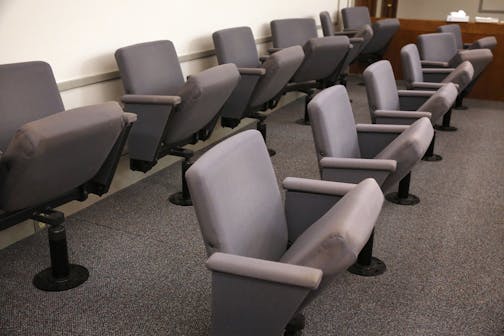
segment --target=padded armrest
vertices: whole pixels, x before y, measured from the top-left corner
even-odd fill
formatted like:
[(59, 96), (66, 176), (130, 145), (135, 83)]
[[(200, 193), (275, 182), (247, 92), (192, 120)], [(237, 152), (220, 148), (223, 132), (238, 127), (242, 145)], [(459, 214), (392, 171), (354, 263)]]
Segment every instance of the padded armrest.
[(330, 209), (347, 193), (354, 188), (356, 184), (327, 181), (328, 180), (317, 180), (287, 177), (283, 182), (283, 186), (286, 190), (285, 203), (285, 210), (287, 222), (289, 241), (293, 242)]
[(240, 75), (249, 75), (258, 76), (262, 76), (266, 74), (266, 69), (262, 68), (238, 68)]
[(422, 68), (423, 76), (423, 81), (426, 82), (431, 82), (440, 83), (456, 69), (453, 68), (438, 68), (434, 67), (432, 68)]
[(348, 28), (344, 28), (342, 32), (346, 33), (355, 34), (359, 33), (361, 31), (358, 29)]
[(417, 111), (403, 111), (381, 110), (376, 110), (374, 113), (376, 117), (392, 117), (407, 118), (418, 119), (424, 117), (430, 118), (431, 117), (431, 113), (427, 112)]
[(379, 124), (357, 124), (356, 127), (358, 134), (358, 140), (361, 154), (361, 158), (372, 159), (395, 140), (401, 133), (408, 129), (409, 125)]
[(422, 67), (426, 67), (435, 68), (443, 67), (445, 68), (449, 67), (449, 63), (448, 62), (436, 61), (421, 60), (421, 63)]
[(344, 30), (342, 31), (336, 32), (335, 31), (334, 36), (345, 36), (352, 37), (358, 33), (360, 32), (357, 30)]
[(136, 122), (138, 118), (137, 119), (137, 114), (133, 113), (125, 112), (123, 114), (123, 120), (124, 124), (130, 124)]
[(409, 127), (406, 125), (399, 125), (377, 124), (357, 124), (356, 127), (358, 133), (395, 133), (399, 134), (406, 130)]
[(205, 265), (212, 271), (225, 273), (277, 283), (313, 289), (317, 289), (321, 281), (323, 273), (320, 269), (259, 259), (246, 257), (224, 253), (216, 252), (210, 256)]
[(281, 50), (283, 49), (281, 48), (269, 48), (268, 51), (269, 54), (272, 54)]
[(162, 105), (178, 105), (182, 102), (181, 97), (177, 96), (173, 96), (151, 95), (139, 95), (127, 94), (122, 97), (122, 102), (126, 104), (139, 104)]
[(428, 98), (432, 96), (435, 93), (431, 91), (421, 90), (397, 90), (399, 97), (424, 97)]
[(399, 102), (399, 109), (403, 111), (417, 111), (430, 97), (436, 93), (436, 91), (416, 90), (398, 90)]
[[(349, 40), (351, 44), (359, 43), (359, 44), (364, 42), (364, 38), (360, 37), (352, 37), (350, 38), (349, 39)], [(352, 45), (350, 46), (353, 47)]]
[(380, 170), (392, 172), (396, 170), (397, 166), (397, 162), (393, 160), (369, 159), (338, 158), (327, 157), (320, 160), (320, 166), (324, 169), (329, 168), (329, 169), (333, 168), (352, 169), (375, 170)]
[(380, 187), (384, 182), (386, 178), (395, 172), (397, 168), (397, 162), (394, 160), (387, 160), (368, 158), (344, 158), (326, 157), (319, 160), (319, 165), (322, 180), (341, 182), (352, 183), (357, 184), (368, 178), (374, 178)]
[(447, 83), (424, 82), (414, 82), (409, 85), (413, 88), (413, 90), (417, 89), (424, 90), (433, 90), (435, 91), (440, 88)]
[(455, 70), (455, 68), (422, 68), (422, 72), (425, 74), (436, 74), (440, 73), (444, 74), (448, 74)]
[(290, 191), (296, 191), (300, 192), (321, 194), (339, 196), (343, 196), (355, 187), (355, 184), (327, 181), (308, 179), (291, 177), (287, 177), (283, 182), (283, 187)]
[(261, 63), (263, 63), (271, 56), (269, 55), (261, 55), (259, 59)]

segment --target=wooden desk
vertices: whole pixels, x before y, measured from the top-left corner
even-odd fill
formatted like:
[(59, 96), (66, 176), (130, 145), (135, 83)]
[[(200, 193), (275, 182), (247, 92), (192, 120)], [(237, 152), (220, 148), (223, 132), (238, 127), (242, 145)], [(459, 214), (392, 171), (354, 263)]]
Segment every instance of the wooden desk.
[[(482, 75), (473, 89), (469, 97), (473, 98), (504, 101), (504, 24), (480, 23), (458, 23), (460, 24), (464, 42), (469, 43), (486, 36), (492, 35), (497, 38), (497, 46), (493, 51), (494, 57), (493, 61)], [(439, 26), (446, 24), (446, 21), (400, 19), (400, 29), (391, 42), (384, 58), (390, 60), (394, 69), (396, 79), (401, 79), (402, 75), (400, 55), (400, 51), (403, 46), (410, 43), (415, 43), (418, 35), (426, 33), (434, 33)]]

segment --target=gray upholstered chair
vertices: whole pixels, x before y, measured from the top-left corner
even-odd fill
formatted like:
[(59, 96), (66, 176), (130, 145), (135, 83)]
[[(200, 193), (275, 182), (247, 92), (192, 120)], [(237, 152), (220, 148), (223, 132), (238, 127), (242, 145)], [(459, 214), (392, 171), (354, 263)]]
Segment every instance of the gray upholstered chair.
[[(219, 64), (233, 63), (237, 66), (241, 76), (240, 82), (224, 106), (221, 111), (221, 122), (223, 126), (235, 128), (243, 118), (248, 117), (258, 119), (257, 127), (266, 141), (266, 115), (259, 112), (275, 107), (285, 87), (304, 60), (304, 52), (300, 46), (294, 46), (284, 49), (265, 58), (264, 62), (260, 61), (254, 37), (252, 31), (249, 27), (237, 27), (217, 31), (212, 35)], [(270, 155), (274, 154), (273, 150), (269, 149)]]
[(125, 91), (122, 101), (126, 111), (138, 114), (138, 121), (132, 129), (128, 144), (131, 169), (146, 172), (156, 164), (158, 159), (166, 155), (175, 155), (183, 158), (182, 167), (182, 191), (170, 196), (170, 201), (175, 204), (187, 206), (192, 204), (183, 174), (190, 165), (193, 152), (181, 146), (207, 139), (215, 124), (220, 110), (238, 83), (240, 75), (235, 65), (229, 64), (214, 67), (197, 74), (189, 76), (185, 83), (175, 48), (171, 41), (162, 40), (138, 44), (118, 49), (115, 54)]
[(420, 53), (421, 61), (423, 67), (448, 68), (452, 68), (456, 67), (461, 63), (468, 60), (473, 65), (474, 73), (471, 83), (459, 94), (455, 107), (458, 109), (466, 109), (463, 105), (463, 100), (469, 93), (483, 72), (493, 59), (493, 55), (490, 49), (482, 49), (458, 50), (454, 35), (451, 33), (432, 33), (418, 35), (417, 42), (418, 49)]
[(352, 265), (371, 234), (383, 203), (383, 195), (375, 181), (369, 178), (357, 185), (325, 181), (290, 178), (284, 180), (283, 185), (287, 192), (284, 206), (270, 158), (260, 134), (255, 130), (248, 130), (222, 142), (205, 153), (187, 172), (187, 177), (208, 257), (206, 265), (212, 272), (212, 322), (210, 335), (221, 336), (249, 335), (278, 336), (285, 329), (285, 335), (298, 335), (296, 330), (302, 327), (300, 315), (303, 308), (313, 300), (331, 281), (334, 277)]
[[(310, 103), (308, 107), (312, 124), (312, 128), (321, 179), (325, 180), (352, 183), (358, 183), (367, 178), (374, 178), (385, 193), (399, 182), (399, 191), (385, 195), (388, 200), (396, 204), (411, 205), (419, 203), (419, 198), (409, 193), (409, 186), (412, 169), (422, 157), (428, 148), (434, 133), (432, 126), (428, 118), (422, 117), (410, 125), (382, 125), (360, 124), (356, 125), (347, 91), (343, 86), (337, 85), (320, 92)], [(373, 240), (371, 235), (370, 241), (362, 251), (357, 263), (349, 270), (354, 273), (362, 275), (371, 276), (383, 273), (386, 268), (383, 262), (372, 256)]]
[[(401, 59), (403, 74), (403, 78), (406, 82), (406, 88), (413, 90), (437, 90), (447, 83), (453, 83), (456, 85), (459, 95), (462, 93), (471, 82), (474, 74), (474, 69), (472, 65), (468, 60), (461, 63), (455, 68), (422, 68), (421, 62), (418, 50), (416, 44), (408, 44), (401, 49)], [(443, 115), (442, 125), (435, 125), (435, 129), (446, 131), (454, 131), (458, 129), (450, 125), (451, 115), (451, 110)]]
[[(434, 126), (446, 113), (450, 113), (451, 109), (454, 104), (458, 94), (455, 84), (451, 83), (444, 85), (436, 91), (416, 90), (398, 90), (390, 62), (383, 60), (370, 65), (364, 72), (364, 79), (366, 87), (369, 109), (372, 123), (379, 124), (383, 123), (388, 124), (397, 124), (408, 125), (423, 117), (428, 117)], [(434, 134), (431, 145), (423, 159), (427, 161), (440, 161), (442, 157), (434, 153), (435, 139)]]
[[(306, 105), (319, 89), (323, 89), (334, 84), (334, 80), (338, 78), (344, 68), (346, 59), (350, 50), (351, 46), (350, 42), (347, 36), (340, 36), (318, 37), (316, 24), (314, 19), (308, 18), (299, 18), (295, 19), (290, 19), (274, 20), (270, 22), (273, 42), (273, 47), (269, 51), (272, 53), (282, 49), (298, 45), (303, 47), (305, 58), (303, 62), (292, 78), (284, 91), (297, 91), (306, 93)], [(298, 122), (302, 124), (309, 124), (308, 115), (305, 108), (304, 118)]]
[(437, 28), (437, 33), (449, 33), (453, 34), (454, 38), (455, 38), (456, 46), (459, 50), (464, 49), (481, 49), (485, 48), (493, 50), (497, 45), (497, 41), (495, 36), (489, 36), (481, 38), (471, 43), (464, 43), (462, 37), (460, 25), (456, 24), (446, 24), (448, 25), (443, 25)]
[(360, 30), (365, 25), (371, 25), (373, 32), (373, 36), (371, 40), (361, 52), (359, 59), (363, 62), (369, 64), (382, 59), (390, 42), (399, 29), (400, 28), (400, 24), (399, 20), (394, 18), (378, 20), (372, 24), (371, 21), (368, 8), (359, 6), (357, 7), (352, 7), (342, 8), (341, 13), (343, 22), (344, 30)]
[(77, 108), (65, 111), (51, 68), (46, 62), (31, 62), (0, 65), (0, 173), (0, 231), (30, 219), (47, 224), (51, 259), (51, 267), (39, 272), (32, 281), (37, 288), (47, 291), (62, 291), (76, 287), (87, 280), (89, 273), (85, 267), (69, 263), (63, 213), (54, 208), (74, 200), (84, 201), (90, 192), (100, 196), (108, 191), (130, 128), (137, 117), (133, 114), (124, 113), (118, 103), (108, 103)]
[(340, 77), (337, 82), (345, 86), (346, 86), (350, 65), (356, 61), (358, 57), (373, 37), (373, 31), (370, 25), (368, 24), (363, 25), (358, 31), (345, 31), (335, 32), (334, 24), (328, 11), (323, 11), (319, 15), (324, 36), (335, 36), (344, 35), (348, 36), (352, 46), (345, 61)]

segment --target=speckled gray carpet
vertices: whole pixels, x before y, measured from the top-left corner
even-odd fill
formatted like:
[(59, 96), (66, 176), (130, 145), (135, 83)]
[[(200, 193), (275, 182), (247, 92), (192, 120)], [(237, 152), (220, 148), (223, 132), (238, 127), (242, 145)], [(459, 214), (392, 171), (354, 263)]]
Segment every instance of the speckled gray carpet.
[[(344, 273), (306, 310), (307, 324), (304, 335), (504, 335), (504, 103), (467, 100), (468, 111), (455, 111), (451, 122), (460, 129), (454, 133), (438, 133), (436, 152), (444, 156), (444, 160), (437, 163), (421, 162), (413, 172), (411, 190), (423, 200), (416, 207), (404, 207), (385, 203), (377, 228), (374, 254), (387, 262), (388, 272), (376, 278), (366, 278)], [(179, 165), (175, 165), (120, 192), (69, 218), (67, 224), (71, 260), (89, 268), (91, 278), (79, 288), (61, 293), (45, 293), (34, 288), (31, 283), (33, 274), (48, 265), (47, 239), (44, 231), (0, 251), (0, 335), (207, 335), (210, 321), (210, 273), (204, 268), (205, 254), (193, 209), (174, 206), (167, 202), (168, 196), (179, 188)], [(302, 99), (272, 114), (268, 121), (269, 145), (278, 152), (273, 161), (279, 181), (288, 176), (318, 178), (311, 129), (294, 123), (302, 115)], [(350, 91), (357, 122), (369, 122), (364, 88), (350, 82)]]

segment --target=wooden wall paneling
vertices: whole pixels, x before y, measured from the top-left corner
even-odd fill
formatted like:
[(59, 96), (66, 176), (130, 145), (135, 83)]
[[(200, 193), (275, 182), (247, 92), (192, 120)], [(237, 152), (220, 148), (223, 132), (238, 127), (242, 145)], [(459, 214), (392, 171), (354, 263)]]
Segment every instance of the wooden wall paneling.
[[(493, 52), (494, 56), (493, 61), (487, 69), (481, 76), (471, 93), (468, 97), (473, 98), (504, 101), (504, 24), (470, 23), (460, 23), (464, 42), (472, 42), (479, 38), (491, 35), (495, 36), (498, 42), (497, 46)], [(405, 45), (411, 43), (416, 43), (417, 36), (421, 34), (435, 32), (437, 27), (447, 23), (443, 21), (403, 19), (400, 19), (401, 25), (400, 29), (392, 40), (384, 57), (390, 61), (397, 79), (402, 79), (402, 75), (400, 55), (400, 49)], [(363, 73), (364, 67), (358, 64), (351, 67), (352, 72)]]

